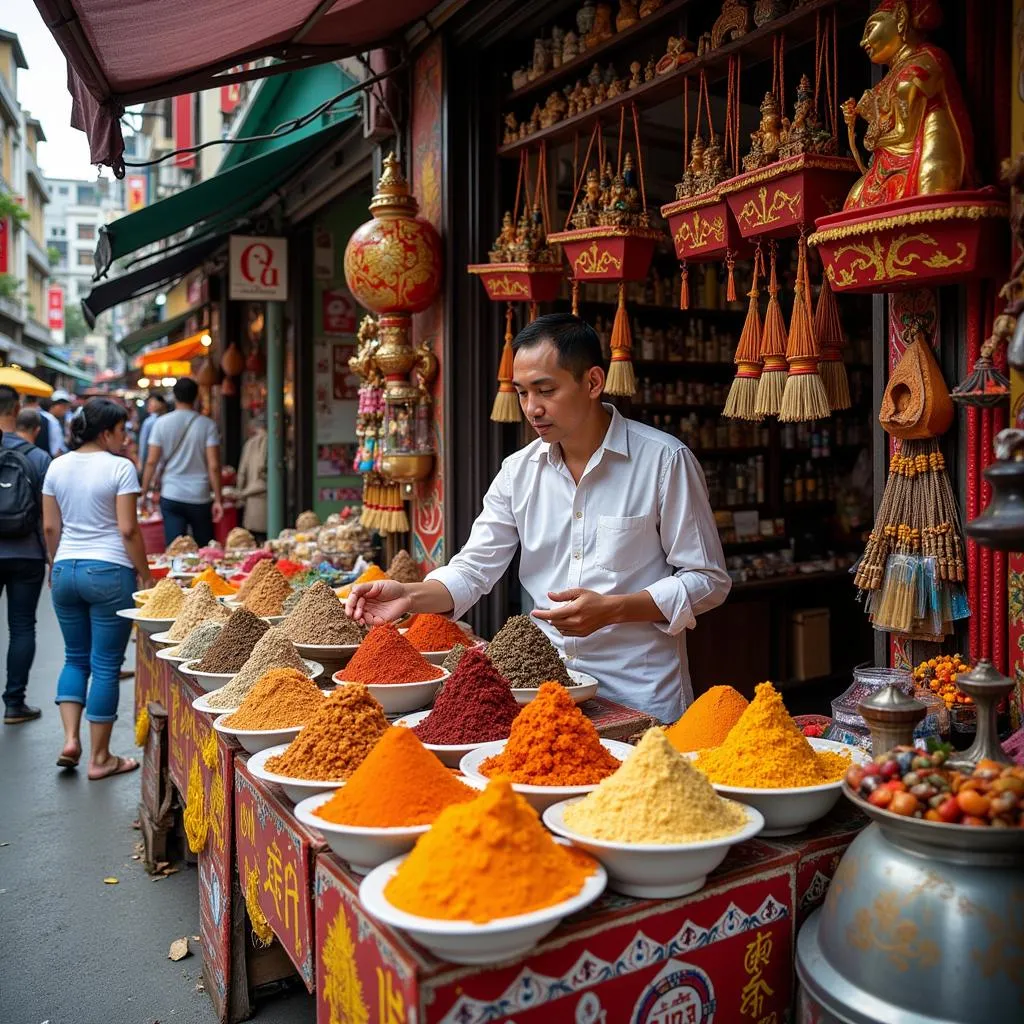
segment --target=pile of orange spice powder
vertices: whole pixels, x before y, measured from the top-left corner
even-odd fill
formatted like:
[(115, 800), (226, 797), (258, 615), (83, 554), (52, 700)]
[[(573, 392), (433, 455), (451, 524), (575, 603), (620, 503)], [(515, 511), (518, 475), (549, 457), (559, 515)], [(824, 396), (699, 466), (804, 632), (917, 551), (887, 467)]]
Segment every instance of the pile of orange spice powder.
[(365, 638), (352, 659), (336, 678), (345, 682), (359, 682), (366, 685), (401, 684), (437, 680), (443, 673), (439, 667), (430, 664), (392, 624), (383, 624), (373, 628)]
[(422, 613), (415, 616), (410, 625), (405, 637), (419, 652), (434, 652), (449, 651), (457, 644), (467, 645), (467, 634), (453, 621), (443, 616), (429, 613)]
[(601, 743), (596, 729), (575, 704), (564, 687), (554, 682), (545, 682), (540, 687), (536, 698), (524, 707), (513, 723), (509, 739), (502, 753), (481, 762), (480, 772), (490, 778), (504, 777), (517, 784), (564, 787), (596, 784), (619, 768), (620, 762)]

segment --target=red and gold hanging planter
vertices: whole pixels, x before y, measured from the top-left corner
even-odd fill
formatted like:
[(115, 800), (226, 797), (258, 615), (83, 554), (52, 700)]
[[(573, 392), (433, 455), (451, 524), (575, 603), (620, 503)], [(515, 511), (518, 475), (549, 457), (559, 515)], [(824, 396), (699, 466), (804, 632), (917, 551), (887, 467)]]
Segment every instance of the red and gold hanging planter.
[[(762, 119), (758, 130), (752, 134), (752, 149), (743, 160), (744, 172), (720, 187), (744, 239), (794, 237), (813, 226), (816, 219), (839, 209), (857, 175), (857, 163), (851, 158), (835, 156), (838, 147), (835, 72), (836, 29), (835, 11), (826, 14), (823, 32), (821, 12), (817, 15), (815, 84), (812, 90), (809, 78), (802, 75), (797, 91), (797, 100), (792, 121), (785, 120), (784, 39), (778, 35), (774, 41), (773, 87), (761, 104)], [(824, 125), (819, 120), (817, 112), (822, 85), (826, 94)]]
[[(623, 152), (624, 108), (620, 117), (617, 171), (612, 175), (610, 160), (598, 170), (588, 168), (595, 141), (600, 140), (600, 123), (595, 125), (577, 183), (565, 230), (549, 235), (549, 241), (562, 246), (569, 264), (574, 288), (574, 309), (577, 283), (589, 281), (618, 282), (618, 302), (611, 338), (612, 355), (605, 390), (611, 396), (632, 396), (637, 388), (632, 362), (632, 339), (628, 316), (625, 309), (625, 281), (646, 280), (657, 242), (665, 236), (649, 225), (639, 133), (637, 108), (630, 104), (638, 162), (634, 169), (631, 154)], [(586, 187), (581, 195), (585, 175)]]
[[(558, 297), (564, 273), (559, 250), (548, 243), (550, 225), (546, 169), (546, 147), (542, 141), (538, 155), (538, 166), (532, 208), (529, 204), (529, 176), (528, 157), (525, 150), (521, 155), (515, 203), (512, 211), (504, 214), (502, 230), (489, 253), (490, 263), (467, 265), (467, 271), (481, 279), (490, 300), (507, 302), (504, 345), (498, 373), (499, 389), (492, 408), (491, 419), (496, 422), (517, 422), (521, 419), (518, 399), (512, 384), (512, 338), (513, 302), (528, 302), (530, 319), (535, 318), (538, 303), (554, 301)], [(520, 198), (524, 204), (520, 217)]]
[[(684, 177), (676, 186), (677, 199), (661, 208), (661, 215), (667, 219), (681, 271), (680, 309), (688, 309), (690, 304), (688, 264), (724, 260), (727, 268), (727, 302), (736, 299), (733, 269), (735, 260), (749, 248), (740, 232), (727, 202), (720, 193), (720, 186), (734, 175), (738, 163), (739, 113), (739, 56), (729, 57), (725, 142), (723, 147), (713, 129), (705, 73), (701, 70), (697, 104), (697, 124), (691, 146), (689, 137), (688, 78), (684, 80)], [(701, 109), (705, 112), (710, 140), (705, 144), (700, 128)]]

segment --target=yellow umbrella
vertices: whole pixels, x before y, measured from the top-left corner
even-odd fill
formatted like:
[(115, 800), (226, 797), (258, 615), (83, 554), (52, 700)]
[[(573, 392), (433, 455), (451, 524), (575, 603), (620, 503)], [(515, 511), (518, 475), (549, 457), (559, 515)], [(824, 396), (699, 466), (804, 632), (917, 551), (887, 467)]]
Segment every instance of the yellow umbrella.
[(0, 385), (6, 385), (12, 387), (21, 395), (31, 395), (41, 397), (50, 397), (54, 391), (53, 387), (42, 380), (28, 373), (17, 366), (0, 366)]

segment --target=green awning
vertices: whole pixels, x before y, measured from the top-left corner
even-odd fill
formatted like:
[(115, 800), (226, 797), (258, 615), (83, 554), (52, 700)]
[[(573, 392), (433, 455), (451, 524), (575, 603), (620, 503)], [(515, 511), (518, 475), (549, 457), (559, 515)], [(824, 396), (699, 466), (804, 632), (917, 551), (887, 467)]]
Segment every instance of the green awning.
[(196, 315), (204, 308), (200, 305), (190, 309), (179, 315), (138, 329), (130, 333), (118, 342), (118, 347), (128, 355), (135, 355), (150, 344), (156, 341), (167, 337), (179, 328), (183, 327), (190, 318)]
[(349, 117), (288, 145), (245, 161), (209, 179), (119, 219), (102, 228), (95, 256), (96, 269), (102, 274), (115, 260), (207, 221), (219, 224), (241, 217), (256, 207), (289, 178), (304, 168), (312, 158), (336, 139)]
[(46, 353), (39, 353), (36, 357), (37, 365), (42, 365), (54, 371), (70, 377), (81, 383), (92, 385), (94, 378), (60, 358)]

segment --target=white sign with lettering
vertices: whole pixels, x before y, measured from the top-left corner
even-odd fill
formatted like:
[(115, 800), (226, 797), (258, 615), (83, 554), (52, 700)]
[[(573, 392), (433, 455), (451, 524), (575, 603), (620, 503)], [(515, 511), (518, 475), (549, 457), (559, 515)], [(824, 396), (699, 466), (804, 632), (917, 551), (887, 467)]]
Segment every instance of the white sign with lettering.
[(234, 300), (261, 300), (284, 301), (288, 294), (287, 259), (287, 239), (281, 237), (247, 236), (231, 235), (229, 245), (229, 299)]

